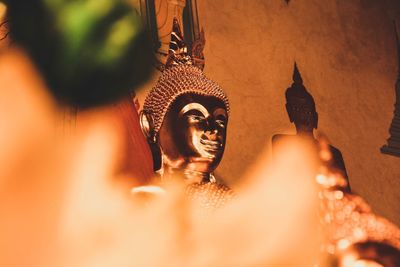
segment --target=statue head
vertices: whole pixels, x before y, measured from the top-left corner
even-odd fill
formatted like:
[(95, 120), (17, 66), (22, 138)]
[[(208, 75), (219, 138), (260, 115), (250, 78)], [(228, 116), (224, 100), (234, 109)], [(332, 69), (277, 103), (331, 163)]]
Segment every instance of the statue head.
[(313, 132), (313, 129), (316, 129), (318, 124), (318, 113), (316, 112), (315, 103), (313, 97), (307, 91), (303, 84), (301, 76), (296, 64), (295, 62), (294, 68), (293, 79), (293, 83), (290, 88), (287, 89), (285, 94), (286, 98), (286, 109), (289, 116), (290, 122), (294, 123), (298, 132), (300, 131), (305, 132)]
[(163, 165), (173, 169), (205, 173), (212, 173), (220, 162), (224, 152), (229, 110), (229, 104), (228, 99), (220, 86), (206, 77), (200, 68), (194, 65), (180, 34), (179, 24), (175, 19), (174, 28), (171, 37), (170, 53), (164, 70), (157, 83), (146, 97), (141, 117), (142, 127), (149, 141), (159, 147), (162, 155)]

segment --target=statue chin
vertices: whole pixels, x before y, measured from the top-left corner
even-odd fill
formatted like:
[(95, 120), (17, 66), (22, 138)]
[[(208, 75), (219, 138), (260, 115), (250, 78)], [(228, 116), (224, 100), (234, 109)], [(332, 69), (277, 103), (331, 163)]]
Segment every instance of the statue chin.
[(185, 168), (190, 170), (195, 171), (206, 173), (212, 173), (218, 166), (221, 160), (221, 157), (206, 158), (202, 157), (192, 157), (190, 158), (189, 158), (187, 164), (186, 162)]

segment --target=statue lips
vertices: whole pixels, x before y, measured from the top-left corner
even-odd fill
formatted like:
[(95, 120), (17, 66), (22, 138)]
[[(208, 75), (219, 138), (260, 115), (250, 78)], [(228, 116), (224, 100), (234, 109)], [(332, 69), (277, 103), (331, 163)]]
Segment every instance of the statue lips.
[(220, 151), (221, 153), (222, 147), (222, 143), (218, 141), (207, 140), (207, 139), (202, 138), (201, 137), (200, 142), (205, 151), (209, 153), (207, 154), (210, 154), (210, 156), (215, 157)]

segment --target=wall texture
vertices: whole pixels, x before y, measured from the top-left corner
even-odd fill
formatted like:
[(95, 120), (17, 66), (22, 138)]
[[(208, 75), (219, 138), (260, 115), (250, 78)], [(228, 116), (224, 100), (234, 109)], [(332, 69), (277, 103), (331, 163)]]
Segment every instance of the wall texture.
[[(319, 116), (319, 130), (328, 136), (332, 144), (341, 150), (346, 164), (352, 188), (369, 202), (376, 211), (400, 225), (400, 158), (380, 154), (380, 148), (389, 136), (388, 131), (393, 114), (395, 97), (394, 85), (397, 77), (397, 56), (393, 19), (397, 17), (400, 29), (400, 2), (395, 0), (300, 0), (291, 0), (288, 6), (284, 0), (204, 0), (198, 1), (200, 24), (204, 27), (206, 35), (206, 74), (222, 85), (230, 97), (232, 109), (228, 130), (227, 150), (218, 172), (228, 182), (236, 182), (262, 150), (270, 147), (271, 136), (276, 133), (295, 132), (286, 115), (284, 91), (290, 86), (294, 60), (298, 63), (305, 85), (315, 99)], [(146, 85), (147, 89), (154, 84), (155, 80)]]
[(394, 85), (397, 77), (397, 55), (393, 23), (392, 19), (397, 17), (400, 29), (400, 1), (364, 0), (291, 0), (288, 6), (285, 1), (259, 0), (246, 1), (238, 0), (199, 0), (200, 22), (206, 33), (206, 73), (225, 88), (232, 102), (232, 115), (229, 123), (227, 151), (219, 171), (224, 178), (230, 181), (236, 180), (255, 159), (264, 146), (270, 146), (270, 138), (274, 133), (293, 132), (294, 128), (289, 122), (285, 109), (284, 91), (290, 86), (294, 60), (298, 63), (305, 85), (315, 99), (319, 116), (319, 130), (328, 135), (331, 143), (342, 151), (349, 175), (352, 188), (366, 199), (377, 212), (400, 224), (400, 158), (381, 154), (379, 150), (386, 141), (393, 112), (395, 97)]

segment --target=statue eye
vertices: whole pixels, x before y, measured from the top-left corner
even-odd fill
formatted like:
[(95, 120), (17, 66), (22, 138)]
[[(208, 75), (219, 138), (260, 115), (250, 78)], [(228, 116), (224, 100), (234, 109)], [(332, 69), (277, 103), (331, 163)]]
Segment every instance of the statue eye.
[(226, 122), (223, 120), (218, 120), (217, 118), (216, 122), (221, 128), (225, 128)]
[(193, 115), (187, 115), (188, 119), (192, 121), (199, 122), (201, 122), (205, 120), (204, 116), (197, 115), (191, 114)]
[(215, 121), (218, 126), (222, 128), (226, 128), (227, 118), (225, 114), (217, 114), (215, 118)]

